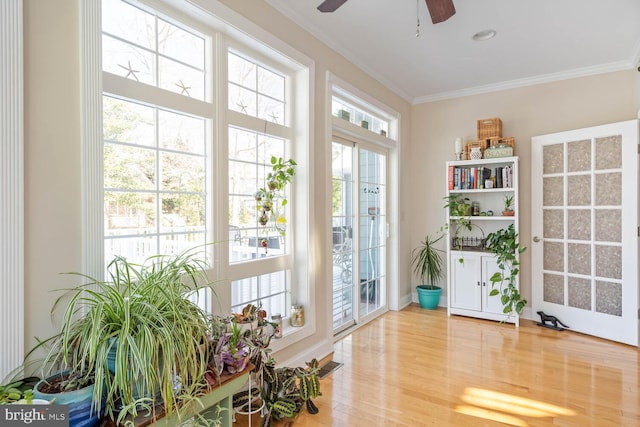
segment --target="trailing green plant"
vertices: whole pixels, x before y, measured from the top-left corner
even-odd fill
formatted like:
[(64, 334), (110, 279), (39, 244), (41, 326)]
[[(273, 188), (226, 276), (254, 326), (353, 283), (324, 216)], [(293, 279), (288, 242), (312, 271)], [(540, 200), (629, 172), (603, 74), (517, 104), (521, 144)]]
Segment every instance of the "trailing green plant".
[(446, 234), (441, 234), (435, 238), (428, 235), (421, 241), (419, 246), (413, 249), (412, 254), (412, 259), (411, 263), (414, 272), (420, 279), (422, 284), (429, 289), (437, 289), (436, 283), (443, 277), (443, 260), (442, 256), (443, 250), (435, 246)]
[[(284, 160), (282, 157), (271, 156), (271, 160), (272, 171), (267, 174), (265, 186), (258, 189), (254, 195), (257, 204), (257, 208), (260, 212), (258, 216), (258, 221), (262, 226), (266, 226), (271, 219), (274, 223), (275, 229), (282, 235), (286, 235), (286, 218), (277, 205), (277, 201), (280, 201), (279, 205), (282, 209), (288, 204), (288, 200), (284, 191), (287, 184), (291, 183), (294, 175), (297, 164), (293, 159)], [(266, 240), (263, 245), (266, 250)]]
[(510, 224), (506, 229), (501, 229), (489, 234), (487, 238), (487, 246), (488, 250), (496, 255), (497, 265), (500, 271), (494, 273), (490, 279), (492, 283), (492, 289), (489, 296), (500, 296), (504, 314), (511, 315), (514, 311), (519, 315), (528, 302), (522, 297), (516, 284), (516, 280), (520, 270), (519, 255), (527, 249), (519, 245), (518, 238), (514, 225)]
[(59, 334), (48, 340), (49, 350), (45, 358), (44, 371), (56, 372), (68, 370), (79, 378), (92, 376), (95, 382), (93, 401), (94, 409), (98, 411), (105, 405), (106, 414), (113, 418), (119, 409), (118, 424), (128, 415), (135, 416), (142, 407), (151, 410), (160, 403), (168, 416), (184, 401), (188, 401), (208, 387), (205, 378), (208, 355), (201, 344), (206, 343), (210, 320), (205, 312), (189, 298), (208, 287), (216, 294), (204, 271), (205, 263), (198, 258), (194, 249), (175, 256), (161, 255), (149, 257), (143, 264), (132, 263), (118, 256), (108, 264), (108, 280), (101, 280), (77, 273), (67, 273), (83, 278), (86, 283), (68, 289), (53, 303), (52, 314), (62, 310), (62, 326)]
[(469, 198), (463, 196), (459, 194), (451, 194), (444, 197), (445, 203), (444, 208), (449, 209), (449, 216), (461, 216), (459, 217), (469, 216), (469, 211), (470, 207)]
[(32, 388), (38, 379), (34, 377), (21, 380), (13, 381), (6, 384), (0, 384), (0, 405), (15, 403), (21, 403), (30, 404), (33, 399), (33, 393)]

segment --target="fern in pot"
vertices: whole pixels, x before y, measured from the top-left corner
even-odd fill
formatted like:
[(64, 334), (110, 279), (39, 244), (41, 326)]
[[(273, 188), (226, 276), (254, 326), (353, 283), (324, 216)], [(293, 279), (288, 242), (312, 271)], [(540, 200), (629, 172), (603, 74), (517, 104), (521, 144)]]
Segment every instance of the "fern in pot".
[(412, 259), (411, 263), (414, 273), (421, 279), (421, 284), (416, 287), (421, 307), (427, 309), (434, 309), (437, 307), (442, 289), (437, 284), (443, 276), (443, 261), (442, 254), (445, 251), (435, 246), (446, 234), (441, 234), (435, 238), (428, 235), (421, 241), (419, 246), (412, 251)]

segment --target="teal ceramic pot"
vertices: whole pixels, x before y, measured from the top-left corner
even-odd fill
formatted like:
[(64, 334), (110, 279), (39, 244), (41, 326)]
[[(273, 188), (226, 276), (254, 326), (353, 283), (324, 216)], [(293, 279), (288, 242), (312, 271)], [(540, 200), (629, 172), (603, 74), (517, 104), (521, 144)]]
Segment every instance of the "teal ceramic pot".
[(419, 285), (415, 288), (417, 289), (420, 306), (425, 309), (436, 309), (438, 305), (439, 300), (442, 289), (441, 288), (431, 289), (424, 285)]
[[(64, 372), (52, 376), (40, 381), (34, 386), (33, 393), (35, 399), (43, 399), (55, 404), (67, 405), (69, 412), (69, 427), (90, 427), (98, 425), (102, 415), (97, 413), (92, 408), (92, 399), (94, 388), (94, 384), (81, 389), (67, 392), (57, 393), (46, 393), (39, 391), (40, 386), (46, 382), (50, 382), (61, 376), (67, 374)], [(103, 409), (105, 405), (101, 405)]]

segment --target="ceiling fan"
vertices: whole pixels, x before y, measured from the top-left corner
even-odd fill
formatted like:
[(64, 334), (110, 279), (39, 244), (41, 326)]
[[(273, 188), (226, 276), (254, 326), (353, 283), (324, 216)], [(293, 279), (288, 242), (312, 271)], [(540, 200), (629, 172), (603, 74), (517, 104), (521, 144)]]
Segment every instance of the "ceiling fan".
[[(453, 0), (425, 0), (432, 20), (433, 24), (444, 22), (455, 14), (455, 8), (453, 4)], [(317, 9), (322, 12), (334, 12), (348, 0), (325, 0), (319, 5)]]

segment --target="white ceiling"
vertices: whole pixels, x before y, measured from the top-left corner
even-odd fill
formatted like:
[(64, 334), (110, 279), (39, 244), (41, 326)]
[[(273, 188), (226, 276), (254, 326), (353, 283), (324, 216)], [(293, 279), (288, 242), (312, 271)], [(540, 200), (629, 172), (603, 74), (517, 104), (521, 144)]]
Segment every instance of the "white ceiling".
[[(316, 8), (323, 0), (265, 0), (271, 5), (408, 101), (414, 103), (443, 99), (556, 80), (638, 67), (640, 56), (640, 0), (453, 0), (457, 13), (444, 23), (432, 24), (424, 0), (373, 0), (350, 0), (333, 13), (321, 13)], [(478, 42), (471, 39), (472, 35), (487, 28), (497, 30), (497, 36), (490, 40)], [(417, 11), (420, 19), (420, 36), (416, 37)]]

